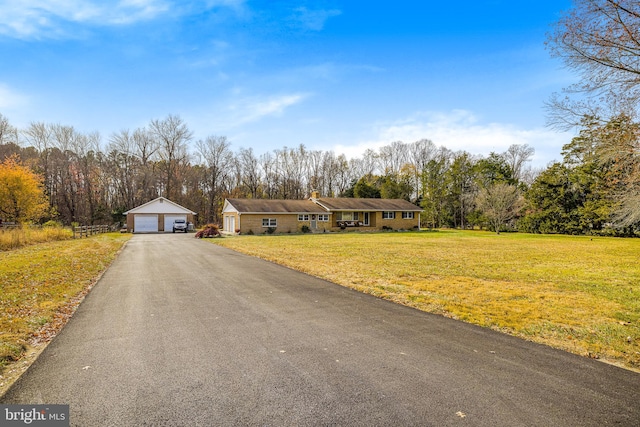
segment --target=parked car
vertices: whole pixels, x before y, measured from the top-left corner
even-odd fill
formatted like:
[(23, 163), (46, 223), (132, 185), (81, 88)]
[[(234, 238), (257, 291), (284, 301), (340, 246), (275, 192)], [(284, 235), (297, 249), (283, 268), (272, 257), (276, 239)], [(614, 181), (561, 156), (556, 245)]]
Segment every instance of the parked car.
[(173, 234), (177, 231), (184, 231), (186, 234), (188, 230), (188, 224), (186, 220), (184, 219), (175, 219), (173, 225)]

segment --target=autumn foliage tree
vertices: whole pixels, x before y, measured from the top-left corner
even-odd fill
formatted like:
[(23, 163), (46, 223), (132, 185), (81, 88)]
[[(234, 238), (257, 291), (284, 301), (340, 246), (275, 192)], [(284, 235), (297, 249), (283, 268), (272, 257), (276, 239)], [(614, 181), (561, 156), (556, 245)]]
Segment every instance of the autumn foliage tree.
[(43, 178), (30, 170), (31, 169), (21, 164), (16, 156), (12, 156), (5, 159), (0, 165), (0, 214), (3, 220), (20, 223), (36, 221), (45, 216), (49, 207), (47, 200), (44, 194)]

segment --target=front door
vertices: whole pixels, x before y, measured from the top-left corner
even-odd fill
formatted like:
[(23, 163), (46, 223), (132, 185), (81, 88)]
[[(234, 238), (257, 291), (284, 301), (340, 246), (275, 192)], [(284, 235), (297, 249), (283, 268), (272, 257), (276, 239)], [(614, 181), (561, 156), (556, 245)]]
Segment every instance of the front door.
[(311, 217), (310, 226), (312, 230), (316, 230), (317, 228), (317, 217), (314, 213)]
[(227, 232), (234, 233), (235, 231), (235, 217), (233, 216), (228, 216), (224, 219), (226, 219), (226, 226), (225, 228)]
[(369, 212), (364, 212), (363, 215), (363, 223), (365, 226), (369, 226), (370, 225), (369, 220)]

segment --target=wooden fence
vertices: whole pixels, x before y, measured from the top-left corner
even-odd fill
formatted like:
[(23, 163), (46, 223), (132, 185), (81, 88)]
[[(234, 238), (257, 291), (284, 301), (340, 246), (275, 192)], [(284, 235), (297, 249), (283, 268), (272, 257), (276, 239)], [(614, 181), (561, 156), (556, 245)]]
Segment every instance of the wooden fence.
[(81, 226), (73, 227), (73, 237), (76, 238), (88, 237), (92, 235), (98, 234), (105, 233), (112, 231), (111, 227), (107, 225), (95, 225), (91, 226)]

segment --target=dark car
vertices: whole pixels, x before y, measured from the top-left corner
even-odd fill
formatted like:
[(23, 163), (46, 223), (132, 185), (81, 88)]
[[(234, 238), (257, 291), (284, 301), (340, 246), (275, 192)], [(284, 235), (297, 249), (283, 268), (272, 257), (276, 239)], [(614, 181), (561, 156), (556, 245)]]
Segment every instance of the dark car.
[(175, 219), (173, 225), (173, 234), (177, 231), (183, 231), (186, 233), (188, 230), (188, 224), (186, 220), (184, 219)]

